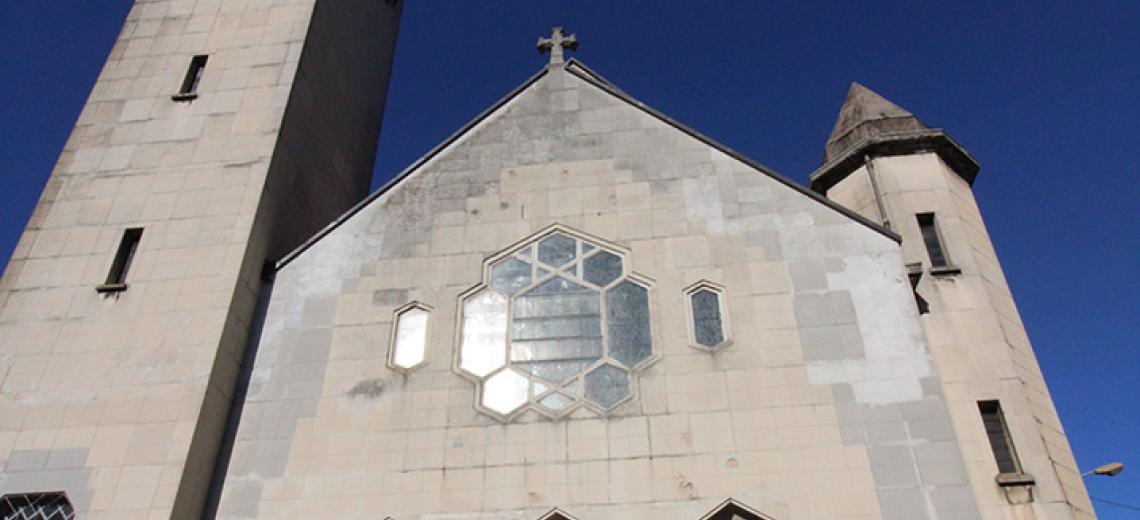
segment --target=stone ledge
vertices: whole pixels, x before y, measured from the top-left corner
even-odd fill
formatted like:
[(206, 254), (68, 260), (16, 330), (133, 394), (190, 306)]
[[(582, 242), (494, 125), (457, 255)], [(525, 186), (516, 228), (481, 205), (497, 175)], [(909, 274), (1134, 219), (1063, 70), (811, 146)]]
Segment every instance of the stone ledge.
[(95, 290), (99, 293), (115, 293), (124, 291), (128, 288), (128, 284), (124, 283), (107, 283), (96, 286)]
[(996, 483), (1001, 487), (1024, 486), (1031, 486), (1035, 485), (1035, 479), (1031, 474), (1025, 473), (999, 473), (995, 478)]

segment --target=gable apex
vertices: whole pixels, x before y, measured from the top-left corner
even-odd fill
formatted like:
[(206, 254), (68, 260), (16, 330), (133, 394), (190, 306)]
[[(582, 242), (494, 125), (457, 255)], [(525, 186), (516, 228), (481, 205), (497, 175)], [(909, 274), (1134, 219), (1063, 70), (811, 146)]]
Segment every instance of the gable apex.
[(572, 77), (630, 107), (640, 111), (654, 119), (766, 176), (810, 199), (896, 242), (902, 240), (897, 234), (757, 162), (651, 108), (623, 91), (576, 59), (569, 59), (564, 63), (544, 67), (524, 82), (410, 165), (388, 182), (362, 200), (297, 248), (277, 262), (276, 268), (280, 269), (364, 208), (371, 204), (480, 130), (484, 125), (489, 124), (516, 102), (524, 99), (526, 93), (542, 81), (561, 76)]

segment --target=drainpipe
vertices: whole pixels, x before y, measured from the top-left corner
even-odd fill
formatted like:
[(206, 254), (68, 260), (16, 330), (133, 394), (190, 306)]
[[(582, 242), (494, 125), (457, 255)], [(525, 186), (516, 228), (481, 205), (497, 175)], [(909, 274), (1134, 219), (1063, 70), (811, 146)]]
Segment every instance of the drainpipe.
[(883, 198), (879, 186), (873, 161), (869, 155), (865, 155), (864, 162), (867, 169), (873, 195), (878, 211), (881, 217), (881, 223), (887, 230), (891, 229), (890, 223)]

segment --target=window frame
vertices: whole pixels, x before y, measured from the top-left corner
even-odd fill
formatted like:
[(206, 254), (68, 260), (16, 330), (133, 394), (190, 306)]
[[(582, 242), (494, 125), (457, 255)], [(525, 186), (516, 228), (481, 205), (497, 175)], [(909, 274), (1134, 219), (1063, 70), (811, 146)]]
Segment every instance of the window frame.
[[(686, 287), (682, 290), (685, 310), (685, 318), (688, 336), (688, 346), (703, 352), (717, 352), (731, 346), (734, 342), (729, 315), (728, 296), (726, 287), (706, 279), (701, 279)], [(696, 335), (696, 318), (692, 300), (695, 294), (705, 289), (716, 294), (720, 316), (722, 340), (714, 346), (707, 346), (698, 342)]]
[[(430, 347), (433, 329), (433, 321), (432, 317), (433, 307), (420, 301), (413, 301), (398, 308), (393, 311), (389, 337), (389, 345), (386, 364), (390, 368), (404, 374), (408, 374), (428, 364)], [(397, 350), (397, 343), (400, 320), (403, 316), (414, 310), (423, 311), (427, 316), (425, 324), (423, 352), (423, 358), (417, 363), (407, 367), (396, 364)]]
[[(10, 497), (26, 497), (37, 496), (41, 497), (52, 496), (60, 498), (65, 502), (70, 511), (70, 515), (64, 518), (71, 520), (79, 518), (77, 509), (71, 500), (66, 491), (45, 491), (43, 492), (27, 492), (23, 493), (17, 492), (0, 494), (0, 513), (4, 513), (3, 508), (10, 503)], [(44, 515), (40, 514), (39, 516), (46, 519)]]
[(131, 268), (136, 262), (142, 238), (145, 228), (141, 227), (131, 227), (123, 230), (116, 252), (106, 278), (104, 282), (96, 287), (97, 292), (105, 293), (125, 291), (128, 287), (127, 278)]
[(189, 101), (198, 98), (198, 89), (205, 72), (209, 59), (209, 54), (197, 54), (192, 56), (186, 72), (180, 85), (178, 92), (171, 97), (175, 101)]
[[(979, 416), (981, 420), (984, 434), (991, 449), (991, 455), (998, 470), (999, 477), (1005, 475), (1025, 475), (1024, 470), (1017, 452), (1010, 428), (1006, 419), (1004, 410), (999, 399), (991, 399), (977, 401)], [(1002, 462), (998, 456), (998, 447), (993, 445), (993, 439), (989, 430), (987, 415), (991, 416), (999, 427), (1004, 446), (1009, 455), (1009, 461), (1013, 467), (1013, 471), (1004, 471)], [(992, 410), (987, 412), (986, 407), (993, 406)]]
[[(654, 281), (633, 270), (630, 250), (616, 243), (584, 233), (559, 223), (555, 223), (506, 247), (483, 261), (480, 282), (457, 295), (454, 326), (453, 371), (475, 385), (474, 406), (477, 411), (507, 424), (531, 410), (548, 419), (559, 420), (570, 415), (577, 410), (586, 409), (604, 417), (632, 401), (639, 399), (639, 376), (646, 368), (661, 358), (661, 347), (658, 343)], [(464, 345), (465, 305), (486, 290), (500, 295), (500, 290), (492, 287), (492, 268), (501, 261), (521, 255), (534, 261), (545, 264), (538, 256), (539, 243), (559, 233), (578, 241), (576, 257), (568, 262), (581, 266), (590, 258), (605, 252), (619, 257), (622, 261), (621, 274), (607, 282), (598, 295), (604, 299), (608, 291), (626, 283), (634, 285), (644, 291), (648, 316), (648, 334), (651, 339), (649, 354), (631, 365), (610, 355), (607, 318), (604, 313), (601, 323), (604, 344), (606, 348), (602, 356), (591, 364), (582, 368), (566, 382), (536, 393), (534, 388), (528, 388), (526, 401), (510, 412), (504, 413), (484, 406), (484, 389), (491, 380), (505, 371), (514, 371), (534, 381), (544, 378), (513, 367), (515, 362), (510, 359), (510, 318), (507, 322), (506, 362), (481, 376), (469, 371), (462, 365)], [(614, 365), (623, 370), (629, 381), (629, 394), (607, 406), (593, 401), (587, 396), (586, 377), (605, 365)], [(555, 393), (564, 393), (574, 398), (573, 402), (557, 410), (546, 407), (540, 402)], [(531, 289), (521, 289), (517, 292), (505, 295), (508, 301), (508, 317), (513, 315), (514, 297)], [(584, 270), (573, 281), (585, 280)], [(578, 385), (577, 389), (569, 390), (572, 385)], [(528, 249), (533, 256), (525, 256)]]
[[(915, 213), (915, 220), (918, 225), (919, 234), (930, 268), (931, 273), (936, 275), (943, 274), (958, 274), (961, 270), (956, 267), (949, 252), (948, 243), (941, 229), (937, 212), (928, 211)], [(942, 261), (936, 264), (932, 251), (931, 244), (932, 240), (937, 247)]]

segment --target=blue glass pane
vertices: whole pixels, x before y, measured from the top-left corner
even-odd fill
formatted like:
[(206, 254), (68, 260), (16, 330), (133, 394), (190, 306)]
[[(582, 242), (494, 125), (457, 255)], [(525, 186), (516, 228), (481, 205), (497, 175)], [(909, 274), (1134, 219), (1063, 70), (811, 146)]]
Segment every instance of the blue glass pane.
[(527, 286), (531, 283), (531, 268), (530, 264), (515, 258), (508, 258), (498, 262), (492, 266), (489, 285), (493, 288), (505, 294), (510, 295)]
[(710, 347), (716, 346), (724, 341), (724, 334), (719, 301), (719, 295), (711, 290), (702, 289), (692, 294), (691, 299), (695, 338), (698, 344)]
[(599, 286), (605, 286), (622, 275), (622, 259), (618, 256), (608, 252), (602, 251), (588, 258), (584, 262), (584, 269), (583, 278), (587, 281)]
[(538, 243), (538, 259), (542, 262), (553, 267), (559, 267), (569, 262), (575, 258), (577, 254), (575, 240), (562, 234), (555, 234), (543, 240)]
[(585, 375), (586, 398), (606, 408), (610, 408), (630, 395), (629, 375), (626, 371), (615, 366), (606, 364), (595, 369)]
[(606, 291), (606, 314), (609, 355), (630, 368), (651, 356), (651, 335), (648, 302), (648, 294), (646, 289), (629, 281), (625, 281)]

